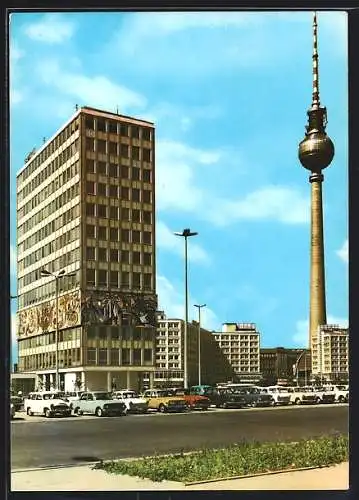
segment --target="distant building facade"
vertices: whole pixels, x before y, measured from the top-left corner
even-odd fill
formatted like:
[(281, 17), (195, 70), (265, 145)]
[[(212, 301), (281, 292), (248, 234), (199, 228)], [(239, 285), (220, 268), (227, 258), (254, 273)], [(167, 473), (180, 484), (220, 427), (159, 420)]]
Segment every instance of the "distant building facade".
[(309, 349), (302, 349), (279, 347), (273, 348), (260, 348), (260, 369), (262, 377), (262, 383), (266, 385), (273, 385), (283, 383), (292, 383), (293, 381), (297, 381), (301, 383), (307, 380), (309, 384), (311, 369), (311, 354)]
[(317, 336), (313, 337), (312, 350), (312, 370), (313, 376), (324, 380), (333, 382), (342, 381), (347, 381), (349, 377), (349, 330), (338, 325), (321, 325), (318, 328)]
[[(157, 386), (183, 386), (184, 381), (183, 376), (183, 353), (184, 320), (176, 318), (167, 318), (164, 312), (160, 312), (157, 317), (156, 356), (156, 369), (153, 383)], [(201, 327), (201, 383), (210, 385), (225, 380), (232, 380), (234, 376), (234, 372), (230, 364), (215, 341), (212, 334)], [(188, 386), (195, 385), (198, 383), (198, 323), (194, 321), (188, 324), (187, 331), (188, 338), (187, 343), (188, 353), (187, 357), (188, 379)]]
[(221, 350), (228, 360), (234, 371), (236, 380), (242, 382), (251, 382), (255, 383), (259, 381), (261, 377), (260, 372), (260, 333), (258, 332), (254, 323), (223, 323), (221, 332), (214, 332), (212, 333)]

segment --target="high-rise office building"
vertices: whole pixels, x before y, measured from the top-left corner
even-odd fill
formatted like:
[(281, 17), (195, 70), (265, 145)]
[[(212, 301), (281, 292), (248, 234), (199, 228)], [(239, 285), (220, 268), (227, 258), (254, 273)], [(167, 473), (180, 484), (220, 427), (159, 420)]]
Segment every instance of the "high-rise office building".
[(36, 371), (39, 386), (45, 387), (103, 389), (140, 386), (144, 377), (153, 380), (157, 303), (155, 277), (155, 132), (154, 123), (88, 107), (82, 107), (48, 140), (37, 150), (30, 152), (17, 176), (18, 346), (18, 371)]
[(222, 326), (222, 332), (213, 332), (214, 338), (218, 342), (219, 346), (234, 370), (237, 380), (243, 382), (258, 382), (260, 379), (260, 333), (258, 332), (254, 323), (224, 323)]
[(318, 378), (324, 381), (336, 382), (341, 381), (348, 381), (349, 375), (349, 333), (348, 328), (344, 328), (337, 325), (322, 325), (318, 327), (318, 332), (313, 343), (312, 350), (312, 372), (313, 378)]

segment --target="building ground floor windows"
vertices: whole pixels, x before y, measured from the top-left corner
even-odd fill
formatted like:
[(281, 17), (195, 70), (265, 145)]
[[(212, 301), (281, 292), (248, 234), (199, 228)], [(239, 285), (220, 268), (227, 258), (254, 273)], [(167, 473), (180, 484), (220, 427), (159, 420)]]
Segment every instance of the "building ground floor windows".
[[(115, 390), (128, 389), (132, 389), (140, 392), (148, 388), (153, 388), (154, 372), (140, 367), (80, 367), (73, 369), (59, 369), (59, 381), (60, 389), (67, 392), (72, 392), (77, 390), (100, 391), (106, 391), (111, 392)], [(37, 390), (50, 390), (55, 388), (56, 380), (56, 373), (54, 370), (36, 371), (36, 381), (35, 385)]]

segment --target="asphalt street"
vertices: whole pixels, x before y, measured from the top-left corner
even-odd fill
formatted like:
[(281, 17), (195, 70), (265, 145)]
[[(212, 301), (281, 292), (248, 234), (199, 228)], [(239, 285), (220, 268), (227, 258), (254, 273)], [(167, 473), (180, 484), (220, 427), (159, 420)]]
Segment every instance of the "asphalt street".
[(68, 419), (53, 419), (33, 421), (16, 420), (11, 423), (11, 470), (73, 464), (121, 458), (195, 450), (204, 447), (216, 448), (245, 440), (268, 441), (289, 441), (335, 433), (348, 433), (348, 406), (320, 406), (258, 409), (254, 410), (231, 410), (200, 412), (193, 412), (186, 414), (159, 414), (96, 418), (76, 417)]

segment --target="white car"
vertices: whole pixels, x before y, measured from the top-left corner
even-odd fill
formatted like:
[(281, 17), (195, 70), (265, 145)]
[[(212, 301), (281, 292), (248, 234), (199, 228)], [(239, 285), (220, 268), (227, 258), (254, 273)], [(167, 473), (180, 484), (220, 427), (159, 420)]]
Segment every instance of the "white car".
[(335, 394), (334, 392), (329, 390), (324, 387), (314, 387), (313, 389), (317, 397), (317, 403), (320, 404), (330, 404), (335, 402)]
[(110, 393), (101, 391), (89, 391), (83, 393), (78, 401), (74, 402), (74, 413), (80, 416), (86, 413), (94, 414), (99, 417), (113, 415), (127, 415), (127, 410), (126, 405), (121, 401), (117, 401), (113, 400)]
[(329, 386), (325, 386), (325, 389), (330, 392), (334, 393), (336, 403), (344, 403), (349, 401), (349, 386), (345, 385), (333, 385)]
[(56, 415), (67, 416), (71, 416), (71, 409), (69, 403), (64, 400), (60, 398), (56, 392), (46, 391), (41, 392), (33, 392), (28, 395), (24, 402), (24, 408), (28, 416), (32, 416), (34, 414), (40, 414), (45, 416), (49, 418)]
[(133, 413), (147, 413), (148, 409), (148, 400), (142, 397), (135, 391), (130, 389), (120, 390), (112, 392), (112, 398), (115, 400), (119, 400), (125, 404), (128, 412)]
[(317, 402), (317, 397), (314, 391), (310, 390), (306, 387), (297, 386), (295, 387), (289, 387), (287, 388), (289, 393), (290, 393), (290, 402), (293, 404), (299, 405), (310, 404), (316, 404)]
[(65, 398), (69, 403), (71, 408), (73, 408), (76, 401), (79, 401), (81, 396), (85, 391), (74, 391), (72, 392), (66, 392), (65, 394)]
[(276, 386), (263, 387), (262, 390), (263, 391), (271, 395), (273, 399), (274, 403), (274, 405), (288, 405), (290, 404), (291, 396), (286, 387), (276, 385)]

